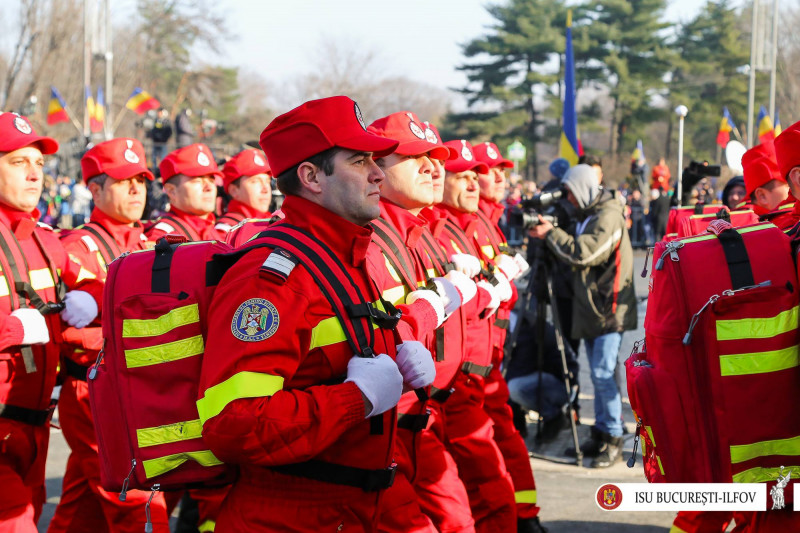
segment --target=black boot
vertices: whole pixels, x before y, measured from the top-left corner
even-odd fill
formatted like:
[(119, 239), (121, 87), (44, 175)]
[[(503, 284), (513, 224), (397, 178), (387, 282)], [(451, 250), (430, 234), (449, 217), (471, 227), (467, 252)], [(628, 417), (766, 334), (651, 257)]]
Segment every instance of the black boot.
[(623, 450), (623, 437), (613, 437), (608, 434), (602, 434), (602, 441), (599, 453), (591, 463), (591, 468), (606, 468), (612, 466), (613, 464), (622, 460)]
[(569, 420), (567, 414), (559, 412), (557, 416), (551, 419), (543, 421), (541, 425), (541, 431), (536, 435), (536, 443), (548, 443), (555, 440), (562, 429), (569, 427)]
[(519, 432), (523, 439), (527, 437), (528, 433), (527, 422), (525, 412), (520, 405), (510, 400), (508, 401), (509, 405), (511, 406), (513, 417), (513, 423), (515, 427)]
[(518, 519), (517, 524), (517, 533), (547, 533), (548, 530), (540, 524), (538, 517), (523, 519), (522, 518)]
[[(589, 440), (583, 442), (580, 446), (581, 451), (585, 457), (593, 458), (597, 457), (603, 444), (602, 439), (603, 433), (592, 426), (590, 429), (591, 435)], [(570, 447), (565, 450), (565, 455), (571, 457), (575, 457), (576, 455), (574, 447)]]

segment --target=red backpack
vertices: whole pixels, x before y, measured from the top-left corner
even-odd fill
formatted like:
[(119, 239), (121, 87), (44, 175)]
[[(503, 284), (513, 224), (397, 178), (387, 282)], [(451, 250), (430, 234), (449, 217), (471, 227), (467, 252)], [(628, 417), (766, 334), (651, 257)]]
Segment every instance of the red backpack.
[[(645, 472), (649, 481), (684, 482), (766, 482), (773, 486), (782, 465), (800, 475), (800, 445), (795, 443), (800, 435), (800, 417), (797, 413), (796, 398), (800, 397), (800, 367), (798, 363), (798, 302), (798, 281), (787, 237), (772, 224), (758, 224), (656, 244), (650, 283), (650, 294), (645, 321), (646, 342), (626, 362), (629, 397), (638, 422), (637, 438), (644, 443)], [(786, 492), (787, 502), (792, 496), (792, 490)]]
[(682, 220), (693, 215), (706, 214), (714, 214), (727, 207), (720, 205), (713, 205), (697, 204), (696, 206), (682, 207), (672, 207), (669, 212), (665, 234), (677, 234), (681, 226)]
[(729, 221), (733, 227), (739, 227), (758, 223), (760, 218), (751, 210), (745, 210), (729, 212), (726, 210), (720, 210), (715, 213), (705, 214), (694, 214), (680, 219), (680, 224), (677, 234), (677, 238), (680, 238), (705, 233), (710, 223), (716, 220), (720, 219)]
[(373, 324), (393, 328), (399, 319), (398, 311), (385, 301), (381, 310), (364, 299), (335, 255), (315, 237), (289, 224), (279, 223), (264, 231), (246, 247), (236, 250), (221, 242), (178, 242), (172, 237), (161, 239), (154, 249), (124, 254), (110, 265), (104, 295), (103, 333), (106, 345), (88, 375), (89, 390), (99, 449), (102, 485), (106, 490), (124, 493), (127, 489), (164, 490), (219, 486), (231, 482), (235, 473), (233, 468), (217, 459), (204, 443), (197, 399), (203, 355), (208, 327), (207, 312), (215, 290), (223, 275), (244, 254), (256, 248), (269, 247), (279, 256), (262, 267), (266, 272), (285, 279), (287, 271), (279, 266), (287, 261), (301, 262), (331, 303), (354, 353), (363, 356), (372, 356)]

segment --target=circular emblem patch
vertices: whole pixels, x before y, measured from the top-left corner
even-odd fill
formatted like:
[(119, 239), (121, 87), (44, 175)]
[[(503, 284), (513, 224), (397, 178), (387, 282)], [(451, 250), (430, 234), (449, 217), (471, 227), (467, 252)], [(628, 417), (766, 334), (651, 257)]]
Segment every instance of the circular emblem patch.
[(608, 510), (613, 510), (620, 506), (622, 502), (622, 492), (619, 487), (613, 484), (607, 484), (602, 486), (597, 490), (596, 497), (597, 504), (601, 509)]
[(255, 165), (261, 167), (266, 166), (266, 165), (265, 161), (261, 158), (259, 154), (256, 153), (253, 160)]
[(232, 319), (231, 328), (232, 334), (240, 340), (248, 342), (257, 342), (269, 338), (277, 331), (280, 321), (278, 311), (272, 303), (264, 299), (258, 298), (252, 298), (242, 303), (237, 309)]
[(487, 147), (486, 152), (489, 158), (493, 159), (493, 160), (498, 158), (498, 154), (494, 149), (492, 146), (487, 143)]
[(468, 161), (472, 161), (473, 159), (473, 155), (469, 148), (466, 144), (466, 140), (462, 140), (462, 145), (461, 156), (464, 160)]
[(435, 133), (430, 127), (426, 127), (425, 132), (424, 130), (425, 137), (427, 141), (433, 144), (437, 144), (438, 143), (438, 139)]
[(208, 156), (203, 152), (202, 151), (198, 153), (197, 158), (197, 163), (202, 166), (210, 166), (210, 160)]
[(359, 107), (357, 103), (354, 102), (354, 109), (355, 115), (358, 121), (362, 128), (366, 131), (366, 126), (361, 112)]
[(30, 125), (26, 120), (19, 116), (14, 118), (14, 125), (17, 130), (26, 135), (32, 134), (32, 129)]

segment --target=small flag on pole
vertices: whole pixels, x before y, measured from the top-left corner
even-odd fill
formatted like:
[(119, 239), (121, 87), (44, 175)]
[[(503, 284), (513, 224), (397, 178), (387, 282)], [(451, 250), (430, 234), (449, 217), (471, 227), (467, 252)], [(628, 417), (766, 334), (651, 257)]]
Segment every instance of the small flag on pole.
[(758, 118), (758, 127), (759, 143), (763, 143), (771, 141), (774, 141), (775, 135), (771, 119), (765, 107), (761, 106)]
[(59, 92), (54, 86), (51, 86), (51, 98), (48, 105), (47, 123), (51, 125), (63, 122), (67, 122), (70, 120), (66, 110), (66, 104)]
[(637, 142), (636, 147), (632, 153), (631, 159), (636, 162), (641, 167), (646, 161), (644, 154), (643, 148), (643, 144), (640, 138)]
[(566, 38), (565, 61), (565, 92), (563, 108), (563, 121), (559, 152), (560, 157), (565, 158), (573, 166), (577, 164), (579, 156), (582, 150), (578, 136), (576, 106), (575, 69), (571, 28), (572, 20), (571, 11), (568, 11), (567, 19)]
[(782, 131), (782, 128), (780, 122), (779, 116), (779, 112), (776, 108), (775, 112), (774, 127), (774, 136), (776, 137), (780, 135)]
[(725, 148), (730, 140), (730, 133), (736, 129), (735, 123), (734, 123), (727, 107), (723, 107), (723, 116), (721, 120), (717, 137), (716, 144), (722, 148)]
[(90, 109), (90, 128), (92, 132), (99, 132), (103, 130), (104, 126), (105, 113), (104, 102), (104, 94), (102, 86), (97, 88), (97, 99), (92, 109)]
[(138, 87), (136, 87), (126, 103), (126, 107), (138, 114), (144, 114), (149, 110), (158, 109), (161, 105), (158, 100), (147, 92)]

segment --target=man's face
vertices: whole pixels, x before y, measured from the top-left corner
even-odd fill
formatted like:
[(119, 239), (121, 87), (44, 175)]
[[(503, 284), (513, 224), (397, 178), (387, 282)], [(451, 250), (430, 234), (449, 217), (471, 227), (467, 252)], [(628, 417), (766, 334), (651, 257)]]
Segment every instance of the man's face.
[(376, 161), (377, 165), (383, 170), (386, 178), (381, 187), (381, 197), (417, 214), (422, 208), (432, 205), (434, 201), (434, 196), (432, 180), (433, 165), (427, 154), (409, 156), (396, 154), (391, 154)]
[(774, 180), (770, 187), (758, 187), (755, 191), (755, 204), (771, 212), (788, 198), (789, 190), (788, 184), (779, 180)]
[(602, 184), (603, 180), (603, 171), (601, 166), (599, 165), (592, 165), (592, 167), (595, 171), (597, 175), (599, 185), (600, 184)]
[(122, 180), (118, 180), (107, 176), (105, 183), (102, 187), (97, 183), (92, 181), (89, 186), (95, 205), (98, 209), (118, 222), (129, 224), (141, 219), (145, 208), (146, 192), (145, 178), (138, 176)]
[(448, 172), (445, 178), (444, 193), (442, 202), (446, 205), (450, 206), (460, 211), (472, 213), (477, 211), (479, 202), (480, 192), (478, 176), (474, 171), (463, 171), (465, 172), (454, 173)]
[(42, 192), (44, 159), (40, 150), (32, 145), (14, 151), (0, 154), (0, 202), (14, 209), (25, 212), (30, 212), (36, 208)]
[(480, 189), (480, 196), (494, 202), (501, 202), (504, 198), (505, 194), (506, 180), (505, 173), (501, 167), (496, 167), (490, 169), (488, 174), (478, 174)]
[(231, 184), (228, 191), (232, 198), (257, 210), (265, 213), (269, 208), (271, 200), (271, 177), (267, 174), (263, 173), (250, 176), (243, 176), (235, 184)]
[(431, 158), (434, 169), (431, 175), (434, 199), (433, 204), (441, 203), (444, 193), (444, 184), (446, 172), (445, 170), (444, 161)]
[(741, 185), (736, 185), (730, 189), (728, 196), (728, 205), (729, 209), (733, 209), (741, 203), (745, 199), (746, 193), (746, 188)]
[(319, 191), (315, 195), (315, 202), (349, 221), (359, 225), (365, 225), (380, 215), (380, 199), (382, 182), (384, 182), (384, 173), (373, 160), (371, 152), (357, 152), (349, 150), (341, 150), (334, 157), (333, 174), (327, 175), (318, 168)]
[(795, 198), (800, 198), (800, 166), (792, 168), (789, 172), (787, 176), (787, 181), (789, 185), (791, 193)]
[(204, 216), (214, 211), (217, 192), (214, 176), (208, 175), (193, 177), (178, 175), (168, 180), (164, 185), (164, 191), (168, 195), (171, 205), (184, 212), (198, 216)]

